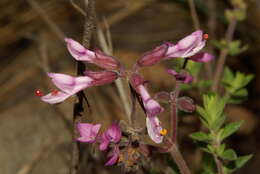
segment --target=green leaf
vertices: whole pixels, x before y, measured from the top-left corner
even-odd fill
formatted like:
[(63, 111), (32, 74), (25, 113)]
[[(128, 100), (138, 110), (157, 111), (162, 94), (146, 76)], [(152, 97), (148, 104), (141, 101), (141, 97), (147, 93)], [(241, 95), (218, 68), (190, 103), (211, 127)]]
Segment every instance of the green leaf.
[(220, 130), (220, 139), (223, 140), (234, 133), (240, 128), (243, 123), (243, 121), (238, 121), (240, 122), (233, 122), (228, 124), (223, 128)]
[(234, 150), (232, 149), (228, 149), (226, 150), (220, 155), (219, 156), (224, 159), (229, 160), (236, 160), (237, 158), (237, 156)]
[(235, 164), (237, 169), (242, 167), (254, 156), (251, 154), (249, 155), (241, 156), (236, 159)]
[(194, 132), (196, 133), (192, 133), (190, 136), (190, 138), (191, 138), (194, 140), (207, 142), (212, 140), (211, 139), (210, 135), (207, 134), (203, 132)]

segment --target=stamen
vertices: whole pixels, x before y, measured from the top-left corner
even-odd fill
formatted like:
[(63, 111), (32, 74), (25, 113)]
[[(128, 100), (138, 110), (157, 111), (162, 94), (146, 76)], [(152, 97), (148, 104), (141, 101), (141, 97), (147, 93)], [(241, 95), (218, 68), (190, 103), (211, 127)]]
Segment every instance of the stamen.
[(203, 38), (206, 40), (208, 40), (209, 36), (208, 34), (203, 34)]
[(55, 89), (55, 90), (52, 91), (51, 95), (53, 96), (57, 95), (59, 91)]
[(160, 132), (161, 135), (163, 136), (167, 135), (167, 129), (162, 129)]
[(40, 97), (44, 95), (41, 90), (36, 90), (35, 93), (35, 95)]

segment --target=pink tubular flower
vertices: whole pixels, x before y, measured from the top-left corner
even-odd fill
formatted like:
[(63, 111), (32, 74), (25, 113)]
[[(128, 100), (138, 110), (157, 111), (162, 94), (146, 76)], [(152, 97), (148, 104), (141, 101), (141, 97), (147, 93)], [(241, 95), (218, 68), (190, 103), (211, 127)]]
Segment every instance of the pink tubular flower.
[(68, 49), (70, 53), (76, 60), (81, 61), (85, 61), (89, 63), (92, 63), (100, 67), (105, 69), (112, 70), (119, 69), (120, 67), (120, 66), (119, 62), (114, 59), (113, 57), (105, 55), (105, 54), (98, 50), (94, 52), (87, 49), (81, 45), (81, 44), (74, 40), (69, 38), (65, 38), (65, 40), (67, 44)]
[(161, 61), (161, 60), (165, 60), (173, 58), (187, 58), (190, 60), (198, 62), (207, 62), (213, 59), (215, 57), (214, 56), (208, 53), (199, 52), (205, 47), (206, 43), (207, 38), (208, 40), (208, 35), (203, 33), (201, 30), (197, 30), (179, 41), (177, 44), (173, 44), (168, 42), (166, 42), (160, 46), (157, 47), (153, 50), (146, 53), (138, 60), (138, 64), (140, 67), (145, 66), (150, 66), (155, 64)]
[(186, 84), (189, 83), (191, 83), (193, 81), (193, 77), (189, 75), (190, 74), (183, 72), (185, 73), (179, 73), (172, 69), (167, 69), (169, 70), (166, 70), (168, 74), (169, 74), (175, 77), (177, 79), (175, 80), (181, 81)]
[(131, 78), (131, 83), (135, 89), (138, 94), (140, 95), (144, 105), (146, 112), (147, 116), (154, 116), (159, 114), (165, 110), (160, 106), (160, 104), (158, 102), (153, 99), (152, 99), (144, 85), (144, 81), (142, 77), (141, 76), (137, 74), (133, 74)]
[(102, 151), (107, 149), (109, 144), (112, 143), (118, 143), (120, 141), (121, 137), (121, 130), (118, 124), (114, 123), (102, 134), (101, 141), (101, 143), (99, 147)]
[(41, 100), (50, 104), (54, 104), (59, 103), (63, 101), (69, 97), (84, 89), (89, 87), (107, 84), (112, 82), (117, 79), (118, 76), (117, 73), (109, 71), (103, 71), (99, 72), (90, 72), (88, 73), (92, 75), (89, 75), (77, 77), (73, 77), (69, 75), (57, 73), (48, 73), (48, 76), (51, 78), (54, 85), (62, 91), (58, 91), (52, 92), (46, 95), (41, 97)]
[(161, 133), (161, 132), (163, 129), (160, 124), (160, 122), (157, 116), (153, 116), (151, 117), (146, 117), (146, 123), (148, 134), (152, 140), (156, 143), (162, 143), (163, 139), (164, 136)]
[(94, 143), (95, 141), (101, 126), (100, 124), (95, 124), (97, 125), (86, 123), (77, 123), (76, 128), (77, 126), (78, 133), (79, 131), (80, 136), (81, 137), (77, 138), (77, 141), (88, 143)]

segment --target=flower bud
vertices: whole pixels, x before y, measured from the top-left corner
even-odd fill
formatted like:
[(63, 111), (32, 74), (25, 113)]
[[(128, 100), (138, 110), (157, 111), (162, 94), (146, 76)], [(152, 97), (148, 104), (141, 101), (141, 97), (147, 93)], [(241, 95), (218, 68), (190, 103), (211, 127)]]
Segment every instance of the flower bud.
[(196, 107), (194, 104), (193, 100), (191, 98), (187, 97), (182, 97), (178, 99), (177, 103), (178, 109), (179, 109), (185, 112), (191, 112), (195, 111)]
[(146, 52), (138, 61), (137, 64), (141, 67), (146, 66), (150, 66), (155, 64), (159, 62), (165, 57), (165, 53), (167, 52), (168, 48), (168, 44), (164, 43), (166, 44), (163, 44), (155, 48), (154, 50)]

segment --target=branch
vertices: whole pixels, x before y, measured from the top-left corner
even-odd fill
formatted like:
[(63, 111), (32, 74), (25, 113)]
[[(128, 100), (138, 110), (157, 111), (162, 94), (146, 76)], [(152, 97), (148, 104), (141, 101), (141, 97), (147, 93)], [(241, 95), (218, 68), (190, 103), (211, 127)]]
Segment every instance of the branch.
[(170, 153), (172, 157), (176, 163), (179, 169), (181, 174), (191, 174), (190, 170), (187, 165), (185, 161), (182, 156), (182, 155), (179, 151), (177, 145), (174, 143), (173, 142)]
[[(221, 50), (219, 59), (217, 63), (216, 71), (214, 75), (213, 84), (211, 90), (213, 91), (217, 91), (219, 87), (220, 80), (221, 80), (224, 67), (228, 54), (228, 48), (225, 48)], [(227, 43), (228, 45), (232, 40), (237, 23), (237, 20), (233, 18), (229, 24), (227, 31), (226, 30), (225, 40)]]
[[(79, 167), (80, 157), (80, 153), (79, 142), (75, 141), (75, 140), (77, 133), (76, 127), (76, 123), (80, 122), (82, 114), (84, 110), (83, 103), (84, 97), (84, 93), (85, 92), (81, 91), (77, 93), (77, 97), (76, 100), (74, 104), (73, 115), (73, 122), (74, 128), (72, 142), (73, 140), (71, 159), (71, 163), (70, 174), (77, 174), (77, 172)], [(84, 26), (83, 39), (82, 43), (85, 48), (89, 48), (92, 35), (93, 32), (95, 28), (94, 22), (95, 17), (95, 13), (94, 0), (86, 1), (88, 0), (85, 1), (86, 9), (86, 15), (85, 22)], [(85, 64), (81, 62), (77, 62), (77, 75), (81, 75), (84, 73), (85, 69)]]

